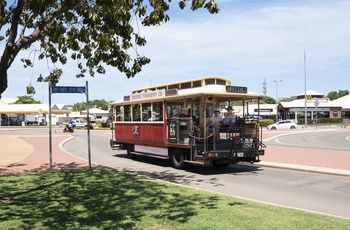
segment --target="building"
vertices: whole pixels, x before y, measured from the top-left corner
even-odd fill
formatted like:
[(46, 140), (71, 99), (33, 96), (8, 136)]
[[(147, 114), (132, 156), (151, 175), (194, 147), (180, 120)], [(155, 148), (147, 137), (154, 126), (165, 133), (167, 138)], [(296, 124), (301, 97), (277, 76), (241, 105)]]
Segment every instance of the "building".
[[(103, 110), (96, 108), (91, 108), (93, 109), (89, 109), (89, 114), (92, 119), (92, 121), (101, 122), (107, 122), (109, 118), (110, 119), (109, 115), (109, 111)], [(86, 116), (87, 112), (87, 110), (85, 110), (80, 113)]]
[(345, 119), (347, 120), (350, 119), (350, 95), (348, 95), (337, 99), (332, 102), (334, 102), (342, 106), (342, 114), (341, 116)]
[(345, 96), (341, 98), (331, 101), (322, 94), (314, 91), (308, 90), (310, 91), (306, 91), (307, 99), (305, 105), (305, 93), (298, 94), (295, 100), (288, 102), (280, 102), (278, 105), (274, 104), (260, 104), (259, 109), (257, 104), (246, 104), (243, 111), (243, 106), (234, 106), (235, 112), (238, 116), (244, 116), (248, 115), (253, 116), (257, 116), (259, 112), (260, 117), (266, 120), (266, 118), (276, 120), (276, 114), (279, 119), (289, 119), (297, 121), (299, 119), (305, 119), (305, 107), (306, 109), (306, 114), (308, 119), (325, 118), (343, 118), (344, 122), (350, 118), (350, 95)]
[[(48, 125), (49, 119), (49, 104), (11, 104), (1, 103), (0, 106), (1, 121), (0, 124), (2, 126), (14, 126), (35, 125)], [(66, 106), (53, 104), (55, 105), (51, 105), (51, 121), (53, 125), (60, 123), (60, 120), (64, 120), (71, 112)]]

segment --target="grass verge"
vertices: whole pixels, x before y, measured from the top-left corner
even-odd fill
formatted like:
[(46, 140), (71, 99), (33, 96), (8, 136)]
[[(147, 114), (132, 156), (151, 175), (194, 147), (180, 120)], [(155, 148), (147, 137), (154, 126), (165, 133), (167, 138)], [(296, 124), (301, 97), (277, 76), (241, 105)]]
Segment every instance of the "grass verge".
[(70, 170), (0, 176), (0, 229), (149, 229), (153, 230), (188, 229), (298, 229), (350, 229), (350, 220), (306, 212), (243, 200), (227, 196), (215, 194), (134, 176), (111, 169), (105, 168)]

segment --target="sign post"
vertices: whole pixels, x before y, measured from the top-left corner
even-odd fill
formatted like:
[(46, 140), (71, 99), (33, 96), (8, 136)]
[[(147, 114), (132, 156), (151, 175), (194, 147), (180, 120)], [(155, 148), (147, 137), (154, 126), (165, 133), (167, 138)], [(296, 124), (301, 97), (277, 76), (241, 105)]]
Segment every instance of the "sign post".
[(86, 98), (87, 118), (87, 123), (88, 143), (88, 152), (89, 166), (91, 169), (91, 162), (90, 133), (90, 122), (89, 113), (88, 98), (89, 100), (88, 93), (88, 81), (86, 81), (86, 86), (51, 86), (50, 82), (49, 84), (49, 134), (49, 141), (50, 161), (50, 169), (52, 169), (52, 134), (51, 113), (51, 94), (56, 93), (84, 93), (86, 94)]
[(318, 110), (319, 102), (317, 98), (314, 103), (314, 104), (316, 108), (316, 130), (317, 132), (318, 118)]

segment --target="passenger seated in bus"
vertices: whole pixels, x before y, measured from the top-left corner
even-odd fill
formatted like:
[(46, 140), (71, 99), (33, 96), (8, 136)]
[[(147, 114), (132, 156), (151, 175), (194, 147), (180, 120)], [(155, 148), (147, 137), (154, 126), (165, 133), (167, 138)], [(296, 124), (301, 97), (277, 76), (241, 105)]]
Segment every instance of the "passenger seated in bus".
[(153, 117), (151, 111), (148, 111), (148, 117), (147, 121), (151, 121), (155, 119), (153, 119), (155, 112), (153, 112)]
[(183, 108), (182, 107), (181, 112), (178, 116), (179, 117), (190, 117), (189, 112), (188, 114), (188, 109), (187, 108)]
[(234, 113), (232, 106), (228, 106), (226, 109), (227, 110), (227, 114), (223, 120), (223, 126), (234, 126), (236, 123), (237, 118), (235, 114)]
[(223, 118), (221, 114), (220, 115), (220, 110), (215, 108), (214, 113), (209, 121), (209, 126), (215, 127), (216, 128), (220, 128), (222, 121), (223, 123)]
[(219, 109), (215, 109), (214, 112), (214, 113), (209, 121), (208, 131), (211, 132), (214, 130), (212, 128), (214, 127), (216, 131), (216, 139), (219, 139), (219, 130), (223, 121), (223, 118), (221, 114)]
[(193, 134), (194, 132), (195, 136), (200, 137), (201, 129), (200, 130), (199, 125), (198, 116), (197, 116), (194, 114), (192, 114), (192, 111), (189, 107), (188, 112), (188, 116), (191, 117), (192, 117), (193, 125)]
[(151, 121), (151, 111), (149, 111), (145, 114), (143, 114), (142, 122), (143, 121)]
[(176, 107), (173, 111), (172, 116), (172, 118), (174, 118), (178, 117), (179, 113), (177, 108)]

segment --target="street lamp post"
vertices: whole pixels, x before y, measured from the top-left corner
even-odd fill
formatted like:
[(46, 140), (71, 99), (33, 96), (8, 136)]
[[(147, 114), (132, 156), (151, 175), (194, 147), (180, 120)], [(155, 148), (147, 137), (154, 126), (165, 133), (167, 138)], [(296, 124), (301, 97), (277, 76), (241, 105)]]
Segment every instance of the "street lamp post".
[(282, 80), (274, 80), (274, 81), (276, 84), (276, 122), (278, 122), (278, 82), (282, 82)]

